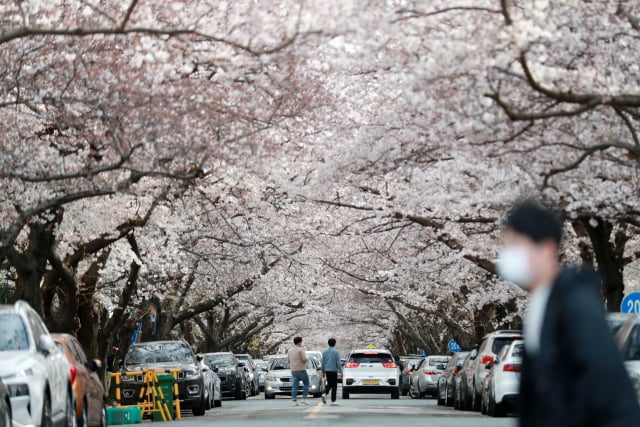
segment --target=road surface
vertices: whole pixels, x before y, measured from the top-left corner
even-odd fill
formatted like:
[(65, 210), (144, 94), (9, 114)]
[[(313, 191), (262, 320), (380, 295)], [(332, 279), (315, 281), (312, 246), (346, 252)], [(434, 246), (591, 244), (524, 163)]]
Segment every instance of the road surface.
[(339, 407), (334, 407), (322, 404), (319, 399), (310, 399), (311, 405), (296, 407), (287, 399), (265, 400), (260, 396), (245, 401), (225, 400), (221, 408), (212, 409), (203, 417), (186, 416), (181, 420), (170, 423), (178, 427), (189, 427), (210, 426), (213, 422), (217, 426), (241, 427), (248, 426), (299, 426), (328, 425), (351, 426), (382, 426), (405, 427), (417, 426), (442, 427), (516, 427), (516, 418), (490, 418), (474, 412), (463, 412), (437, 406), (435, 400), (414, 400), (406, 398), (395, 400), (377, 396), (359, 396), (348, 400), (339, 400)]

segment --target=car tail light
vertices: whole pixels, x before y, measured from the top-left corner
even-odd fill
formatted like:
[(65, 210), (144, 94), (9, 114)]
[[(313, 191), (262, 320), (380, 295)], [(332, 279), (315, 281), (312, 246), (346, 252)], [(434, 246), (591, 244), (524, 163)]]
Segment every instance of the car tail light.
[(72, 386), (75, 382), (77, 374), (77, 369), (74, 365), (70, 365), (70, 372)]
[(424, 374), (427, 375), (438, 375), (437, 372), (433, 371), (424, 371)]
[(345, 368), (356, 368), (360, 366), (360, 363), (354, 362), (348, 362), (345, 364)]
[(454, 368), (453, 373), (456, 374), (460, 372), (460, 369), (455, 369)]
[(484, 365), (489, 364), (487, 363), (493, 364), (494, 362), (494, 357), (490, 356), (482, 356), (482, 357), (480, 361), (481, 364)]
[(393, 362), (387, 362), (382, 364), (384, 368), (397, 368), (397, 364)]
[(410, 375), (414, 372), (410, 370), (406, 372), (408, 373), (406, 374)]
[(508, 372), (520, 372), (521, 370), (521, 365), (519, 364), (505, 364), (503, 367), (503, 371)]

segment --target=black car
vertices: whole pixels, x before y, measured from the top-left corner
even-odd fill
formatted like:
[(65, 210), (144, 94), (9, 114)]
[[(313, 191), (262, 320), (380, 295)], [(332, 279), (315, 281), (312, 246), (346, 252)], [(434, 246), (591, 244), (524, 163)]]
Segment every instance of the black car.
[[(121, 373), (144, 371), (145, 369), (164, 370), (180, 369), (177, 379), (182, 411), (191, 409), (195, 416), (205, 415), (207, 404), (207, 395), (204, 384), (204, 375), (202, 366), (187, 342), (181, 341), (156, 341), (137, 344), (130, 347), (125, 357)], [(140, 391), (144, 384), (144, 375), (128, 376), (123, 374), (121, 378), (122, 388), (122, 405), (132, 405), (138, 403)]]
[(235, 354), (236, 357), (241, 363), (245, 363), (249, 373), (248, 378), (250, 382), (251, 388), (250, 392), (251, 396), (255, 396), (260, 394), (259, 375), (257, 366), (249, 354)]
[(10, 393), (7, 387), (0, 378), (0, 427), (12, 427), (12, 416), (10, 398)]
[(222, 352), (218, 353), (207, 353), (204, 356), (217, 374), (221, 382), (221, 390), (223, 397), (232, 397), (239, 400), (245, 400), (251, 393), (251, 384), (248, 378), (248, 369), (245, 364), (236, 358), (233, 353), (227, 352)]

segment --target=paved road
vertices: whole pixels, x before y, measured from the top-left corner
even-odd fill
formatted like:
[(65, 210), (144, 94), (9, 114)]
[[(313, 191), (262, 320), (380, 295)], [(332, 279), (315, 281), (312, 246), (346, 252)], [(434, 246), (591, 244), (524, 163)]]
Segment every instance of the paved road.
[(217, 426), (241, 427), (248, 426), (303, 426), (310, 425), (369, 426), (382, 426), (405, 427), (417, 426), (442, 427), (514, 427), (516, 423), (514, 418), (495, 419), (471, 412), (462, 412), (447, 408), (438, 407), (435, 400), (414, 400), (406, 398), (395, 400), (377, 396), (361, 396), (344, 401), (339, 400), (340, 406), (334, 407), (322, 404), (319, 399), (311, 399), (311, 406), (294, 407), (288, 399), (265, 400), (257, 397), (244, 401), (226, 400), (221, 407), (208, 411), (206, 416), (202, 417), (185, 416), (182, 420), (173, 422), (178, 427), (209, 426), (212, 422)]

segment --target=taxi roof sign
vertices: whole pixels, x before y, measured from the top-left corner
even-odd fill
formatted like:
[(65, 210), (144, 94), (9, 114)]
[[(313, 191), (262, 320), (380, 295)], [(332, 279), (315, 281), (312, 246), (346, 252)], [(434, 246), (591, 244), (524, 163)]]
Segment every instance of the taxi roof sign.
[(367, 344), (366, 349), (371, 349), (369, 350), (374, 349), (377, 348), (373, 345), (368, 345)]

